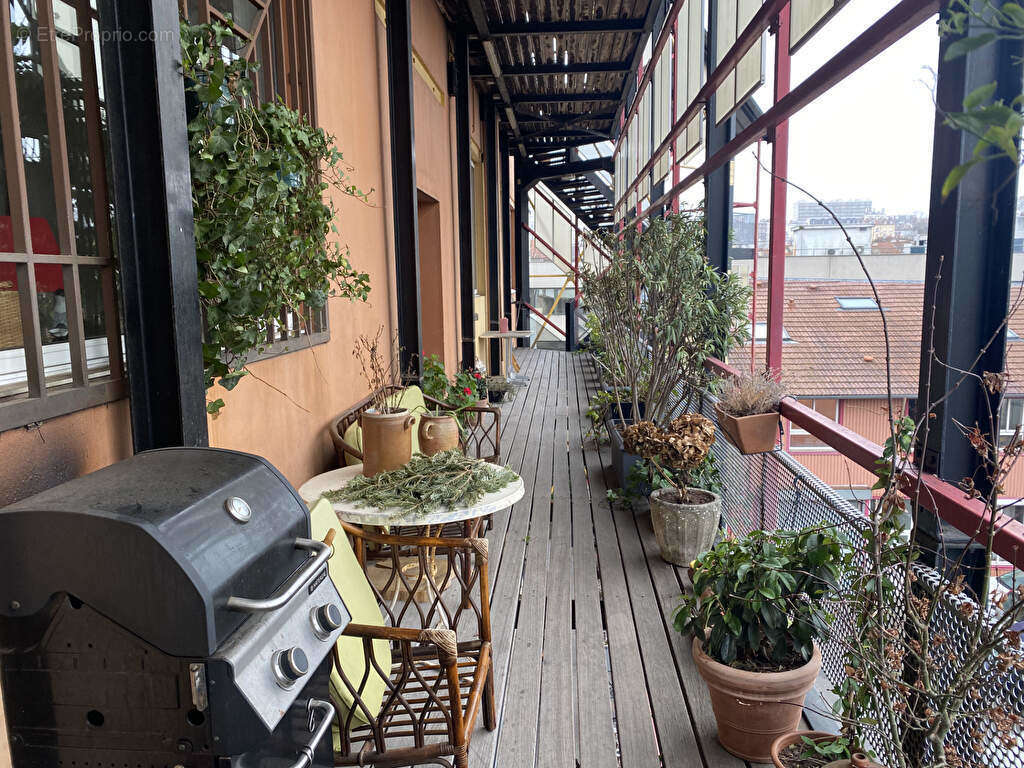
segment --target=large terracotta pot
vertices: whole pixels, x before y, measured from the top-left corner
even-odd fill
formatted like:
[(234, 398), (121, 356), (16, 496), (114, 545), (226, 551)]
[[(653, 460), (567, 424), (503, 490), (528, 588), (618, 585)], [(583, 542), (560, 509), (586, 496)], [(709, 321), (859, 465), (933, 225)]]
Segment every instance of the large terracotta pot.
[[(836, 738), (835, 734), (819, 731), (792, 731), (779, 737), (771, 744), (771, 759), (776, 768), (788, 768), (781, 758), (783, 751), (792, 744), (802, 743), (804, 736), (816, 742), (829, 742)], [(823, 768), (883, 768), (882, 766), (870, 760), (865, 753), (853, 753), (851, 759), (836, 760), (826, 764)]]
[(690, 492), (703, 494), (707, 501), (695, 504), (676, 503), (677, 493), (673, 487), (654, 490), (649, 497), (653, 529), (659, 546), (662, 559), (679, 566), (687, 566), (701, 554), (712, 547), (717, 533), (721, 514), (721, 500), (719, 496), (709, 491), (690, 488)]
[(442, 451), (458, 447), (459, 441), (459, 430), (457, 422), (452, 414), (426, 414), (421, 415), (418, 431), (419, 447), (421, 452), (427, 456), (432, 456)]
[(744, 455), (769, 452), (773, 450), (779, 437), (779, 425), (782, 414), (775, 412), (738, 417), (726, 413), (716, 402), (715, 407), (717, 420), (722, 431), (730, 442)]
[(365, 412), (360, 415), (360, 425), (362, 430), (363, 476), (371, 477), (381, 472), (397, 469), (410, 461), (412, 451), (412, 427), (416, 418), (405, 409), (389, 413)]
[(736, 669), (717, 662), (704, 653), (700, 640), (694, 637), (692, 652), (697, 668), (708, 688), (718, 728), (718, 739), (725, 749), (740, 758), (757, 763), (772, 763), (771, 750), (774, 741), (780, 736), (798, 728), (802, 714), (805, 696), (812, 687), (821, 668), (822, 661), (819, 648), (815, 645), (811, 660), (799, 668), (783, 672), (758, 673)]

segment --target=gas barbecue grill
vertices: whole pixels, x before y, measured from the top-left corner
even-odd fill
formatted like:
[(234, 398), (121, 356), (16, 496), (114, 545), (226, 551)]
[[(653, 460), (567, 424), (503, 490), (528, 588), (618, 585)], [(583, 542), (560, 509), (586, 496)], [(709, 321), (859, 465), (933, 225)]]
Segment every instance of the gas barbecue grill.
[(14, 768), (61, 766), (68, 768), (178, 767), (301, 768), (333, 765), (330, 728), (334, 710), (329, 702), (330, 650), (350, 617), (326, 570), (330, 546), (310, 538), (309, 513), (298, 495), (275, 469), (259, 457), (222, 450), (185, 448), (150, 451), (0, 510), (0, 673)]

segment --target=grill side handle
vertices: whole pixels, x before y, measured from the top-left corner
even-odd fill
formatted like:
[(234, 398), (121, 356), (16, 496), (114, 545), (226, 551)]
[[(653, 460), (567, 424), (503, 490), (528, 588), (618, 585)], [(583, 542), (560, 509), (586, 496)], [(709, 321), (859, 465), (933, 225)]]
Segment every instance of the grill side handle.
[(317, 553), (314, 557), (308, 560), (306, 564), (296, 572), (288, 583), (276, 594), (267, 598), (250, 598), (231, 596), (226, 600), (226, 607), (231, 610), (255, 613), (273, 611), (285, 605), (313, 578), (332, 555), (334, 548), (322, 541), (300, 537), (295, 539), (294, 547)]
[[(311, 738), (300, 750), (300, 756), (287, 768), (310, 768), (315, 760), (314, 753), (316, 748), (330, 729), (335, 715), (335, 708), (331, 702), (315, 698), (309, 698), (307, 706), (309, 711)], [(315, 725), (315, 715), (317, 710), (323, 713), (319, 724)]]

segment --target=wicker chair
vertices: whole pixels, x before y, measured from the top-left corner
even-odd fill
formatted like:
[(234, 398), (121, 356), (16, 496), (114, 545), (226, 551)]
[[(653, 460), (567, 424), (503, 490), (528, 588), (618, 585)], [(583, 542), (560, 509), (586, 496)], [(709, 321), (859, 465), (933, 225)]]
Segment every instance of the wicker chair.
[[(480, 713), (488, 731), (497, 727), (491, 654), (487, 544), (485, 539), (415, 537), (371, 533), (337, 520), (329, 504), (322, 502), (311, 509), (314, 537), (332, 539), (331, 529), (342, 529), (349, 539), (337, 538), (329, 570), (353, 617), (335, 649), (331, 691), (338, 714), (334, 730), (335, 765), (389, 767), (429, 764), (466, 768), (471, 737)], [(380, 566), (382, 557), (392, 568), (387, 585), (376, 586), (357, 569)], [(417, 599), (425, 584), (429, 597), (424, 602)]]
[[(474, 406), (463, 410), (468, 429), (460, 441), (460, 446), (467, 455), (494, 463), (500, 463), (500, 409), (496, 407)], [(345, 466), (347, 456), (352, 458), (355, 463), (362, 462), (363, 456), (359, 448), (344, 439), (344, 435), (351, 425), (357, 422), (360, 415), (371, 407), (374, 399), (372, 394), (331, 420), (328, 429), (337, 453), (339, 465)], [(452, 412), (454, 407), (425, 395), (424, 400), (428, 407)], [(386, 388), (385, 395), (396, 396), (404, 389), (400, 386), (394, 385)]]

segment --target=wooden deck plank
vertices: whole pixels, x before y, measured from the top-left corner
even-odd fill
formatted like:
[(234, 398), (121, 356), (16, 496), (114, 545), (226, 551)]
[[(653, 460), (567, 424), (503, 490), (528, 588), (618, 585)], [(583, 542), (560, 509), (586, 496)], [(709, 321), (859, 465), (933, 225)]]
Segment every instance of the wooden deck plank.
[(573, 565), (576, 665), (577, 673), (576, 686), (578, 721), (578, 748), (580, 765), (590, 768), (615, 768), (618, 763), (616, 755), (617, 747), (611, 700), (607, 642), (602, 609), (602, 596), (591, 501), (591, 491), (585, 470), (582, 447), (587, 421), (584, 414), (588, 406), (585, 377), (578, 357), (573, 364), (575, 411), (570, 405), (568, 458), (572, 505), (573, 540), (572, 555)]
[[(514, 629), (519, 610), (520, 589), (533, 499), (530, 494), (510, 510), (495, 516), (496, 526), (492, 534), (501, 534), (504, 538), (500, 567), (495, 581), (492, 586), (491, 615), (495, 687), (498, 699), (498, 710), (501, 715), (498, 730), (489, 733), (479, 726), (474, 734), (470, 755), (471, 765), (489, 768), (495, 764), (498, 744), (505, 726), (504, 710), (508, 701), (505, 693), (511, 656)], [(538, 364), (529, 386), (523, 394), (529, 399), (525, 404), (519, 436), (513, 449), (513, 460), (521, 455), (518, 468), (528, 488), (534, 488), (538, 464), (539, 442), (528, 438), (536, 422), (538, 428), (542, 422), (547, 393), (543, 387), (557, 356), (535, 353)], [(531, 414), (530, 421), (526, 421), (526, 412)]]
[(556, 387), (556, 406), (554, 410), (552, 488), (549, 558), (546, 574), (546, 596), (540, 701), (539, 736), (537, 759), (537, 768), (560, 768), (573, 765), (576, 755), (575, 729), (570, 725), (575, 723), (573, 685), (574, 678), (572, 610), (572, 503), (568, 462), (569, 445), (568, 440), (569, 396), (570, 386), (575, 411), (575, 377), (571, 370), (573, 358), (563, 354)]
[(630, 608), (629, 592), (611, 510), (607, 499), (602, 460), (596, 447), (590, 442), (582, 447), (591, 488), (591, 497), (604, 602), (612, 675), (615, 710), (622, 766), (661, 768), (661, 762), (640, 650), (640, 644)]
[(539, 455), (533, 487), (531, 513), (525, 543), (523, 578), (518, 615), (511, 652), (502, 729), (499, 739), (496, 766), (516, 768), (533, 764), (538, 742), (538, 704), (541, 700), (542, 661), (547, 580), (554, 445), (556, 423), (557, 387), (550, 386), (552, 380), (556, 381), (563, 357), (558, 355), (553, 364), (545, 394), (545, 406), (539, 428), (532, 429), (531, 442), (539, 445)]

